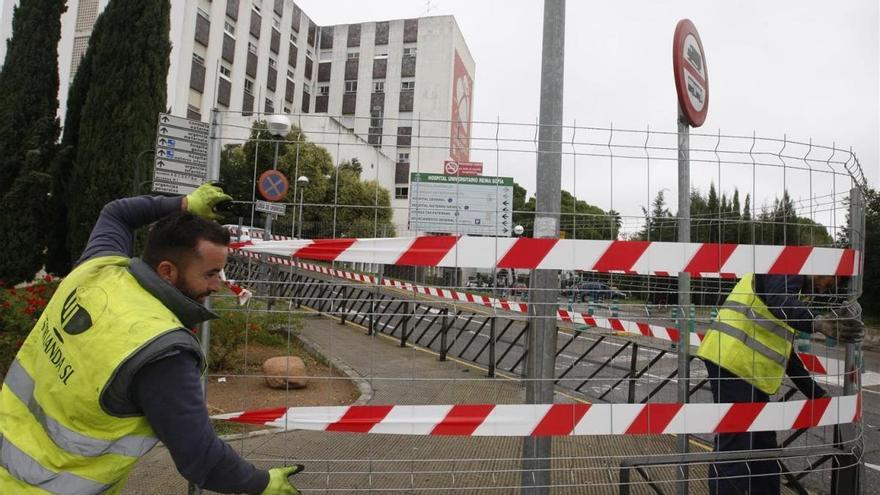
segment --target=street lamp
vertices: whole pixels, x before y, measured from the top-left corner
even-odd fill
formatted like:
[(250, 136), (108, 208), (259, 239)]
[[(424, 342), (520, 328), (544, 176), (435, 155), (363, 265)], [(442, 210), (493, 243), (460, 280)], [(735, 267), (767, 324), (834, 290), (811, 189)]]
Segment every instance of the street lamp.
[[(267, 120), (267, 127), (269, 131), (275, 138), (275, 146), (273, 164), (273, 170), (277, 170), (277, 166), (279, 150), (280, 140), (286, 136), (290, 131), (291, 127), (291, 123), (288, 117), (284, 115), (277, 114), (275, 115), (270, 115)], [(264, 240), (271, 240), (271, 233), (273, 214), (267, 212), (264, 233)]]
[(302, 238), (302, 222), (303, 200), (303, 193), (304, 189), (309, 183), (309, 179), (305, 176), (300, 176), (296, 181), (300, 189), (299, 208), (298, 231), (297, 238)]

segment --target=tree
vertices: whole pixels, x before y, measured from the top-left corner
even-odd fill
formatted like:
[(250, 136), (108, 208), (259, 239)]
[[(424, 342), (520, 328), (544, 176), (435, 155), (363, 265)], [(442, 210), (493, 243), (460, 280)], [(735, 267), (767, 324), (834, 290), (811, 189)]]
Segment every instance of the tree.
[[(90, 45), (80, 62), (74, 79), (68, 91), (67, 106), (61, 142), (52, 165), (52, 192), (50, 228), (47, 250), (46, 271), (58, 275), (64, 275), (71, 270), (73, 261), (68, 236), (68, 212), (71, 202), (71, 176), (75, 167), (79, 136), (79, 128), (83, 105), (90, 88), (92, 78), (91, 66), (95, 45)], [(103, 16), (100, 16), (94, 24), (91, 37), (96, 39), (101, 37), (103, 28)]]
[(664, 190), (660, 190), (655, 198), (652, 202), (652, 209), (650, 213), (642, 206), (642, 210), (645, 217), (645, 224), (643, 228), (635, 237), (639, 240), (648, 240), (654, 242), (672, 242), (676, 240), (677, 236), (677, 232), (675, 219), (666, 204), (664, 194)]
[(66, 9), (63, 0), (24, 0), (14, 9), (12, 37), (9, 41), (4, 67), (0, 73), (0, 231), (8, 233), (6, 250), (16, 255), (0, 257), (0, 277), (13, 284), (32, 279), (43, 264), (47, 233), (44, 219), (48, 216), (47, 197), (51, 189), (50, 165), (56, 150), (55, 145), (60, 129), (56, 116), (58, 105), (57, 97), (58, 87), (57, 45), (60, 38), (60, 16)]
[[(300, 129), (294, 127), (279, 146), (278, 169), (290, 179), (291, 185), (286, 196), (280, 201), (289, 204), (286, 213), (273, 222), (273, 232), (288, 235), (295, 235), (294, 229), (298, 232), (300, 191), (303, 197), (302, 228), (303, 237), (311, 238), (330, 237), (359, 237), (394, 236), (390, 203), (390, 193), (376, 182), (361, 180), (362, 166), (358, 160), (343, 161), (338, 168), (333, 165), (332, 158), (325, 148), (308, 141)], [(224, 150), (221, 160), (221, 179), (226, 185), (226, 189), (235, 199), (249, 201), (254, 195), (254, 177), (271, 168), (274, 155), (274, 143), (277, 139), (269, 133), (263, 121), (253, 123), (250, 139), (242, 145)], [(241, 204), (236, 207), (236, 215), (251, 220), (252, 210), (250, 204)], [(293, 182), (299, 175), (309, 178), (308, 186), (294, 194)], [(262, 224), (263, 214), (255, 215), (250, 224)]]
[(95, 76), (91, 81), (82, 107), (75, 163), (70, 182), (71, 193), (68, 216), (68, 238), (71, 257), (75, 259), (84, 247), (90, 231), (103, 205), (112, 200), (129, 194), (138, 156), (141, 152), (154, 147), (156, 119), (166, 106), (166, 83), (171, 46), (169, 41), (170, 11), (168, 0), (144, 0), (136, 2), (111, 0), (101, 15), (102, 29), (99, 36), (91, 36), (90, 43), (91, 57), (89, 71)]
[(880, 193), (873, 189), (867, 189), (865, 196), (865, 244), (864, 263), (863, 292), (860, 301), (865, 312), (874, 316), (880, 315)]
[[(576, 200), (570, 192), (562, 189), (560, 203), (560, 234), (571, 239), (616, 239), (621, 226), (621, 219), (620, 214), (612, 210), (607, 212), (598, 207), (583, 200)], [(513, 219), (514, 225), (522, 225), (524, 229), (524, 236), (532, 236), (537, 199), (533, 196), (526, 201), (526, 190), (514, 181), (513, 190)]]

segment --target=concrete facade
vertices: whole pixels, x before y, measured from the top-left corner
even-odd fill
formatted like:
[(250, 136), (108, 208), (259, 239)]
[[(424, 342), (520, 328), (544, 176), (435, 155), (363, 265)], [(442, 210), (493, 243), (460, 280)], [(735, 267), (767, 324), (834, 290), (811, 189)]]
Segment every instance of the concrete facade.
[[(320, 26), (291, 0), (171, 0), (170, 33), (172, 48), (166, 98), (172, 114), (208, 121), (212, 107), (224, 113), (224, 122), (239, 122), (222, 130), (227, 144), (247, 139), (249, 123), (265, 114), (284, 113), (301, 126), (309, 139), (326, 147), (337, 163), (356, 157), (364, 166), (364, 178), (379, 180), (391, 193), (396, 232), (407, 235), (409, 171), (442, 173), (445, 160), (467, 161), (469, 153), (470, 113), (475, 64), (453, 16), (438, 16), (343, 25)], [(67, 93), (95, 19), (110, 0), (70, 0), (62, 21), (62, 39), (59, 47), (60, 103), (59, 116), (63, 123)], [(11, 22), (12, 0), (5, 0), (0, 9), (0, 29)]]

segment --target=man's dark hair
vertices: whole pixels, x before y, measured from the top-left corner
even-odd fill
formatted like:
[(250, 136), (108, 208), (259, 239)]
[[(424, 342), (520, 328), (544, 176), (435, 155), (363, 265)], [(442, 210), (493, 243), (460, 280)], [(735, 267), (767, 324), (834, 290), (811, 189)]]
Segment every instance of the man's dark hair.
[(142, 257), (145, 262), (155, 270), (160, 262), (167, 260), (172, 262), (179, 266), (184, 266), (191, 257), (199, 255), (196, 249), (200, 240), (205, 240), (215, 244), (226, 246), (230, 240), (230, 234), (227, 230), (215, 222), (199, 217), (187, 212), (175, 212), (155, 222), (150, 228)]

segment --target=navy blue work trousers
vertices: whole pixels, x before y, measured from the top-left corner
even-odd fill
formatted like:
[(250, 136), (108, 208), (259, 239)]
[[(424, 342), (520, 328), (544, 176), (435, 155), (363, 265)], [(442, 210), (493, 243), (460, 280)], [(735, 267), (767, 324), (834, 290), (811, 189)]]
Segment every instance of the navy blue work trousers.
[[(709, 495), (778, 495), (780, 491), (780, 468), (777, 460), (759, 460), (715, 463), (709, 467)], [(769, 402), (769, 395), (713, 363), (704, 360), (707, 369), (711, 390), (716, 403)], [(772, 449), (778, 448), (775, 431), (747, 433), (724, 433), (716, 435), (714, 446), (715, 452)]]

